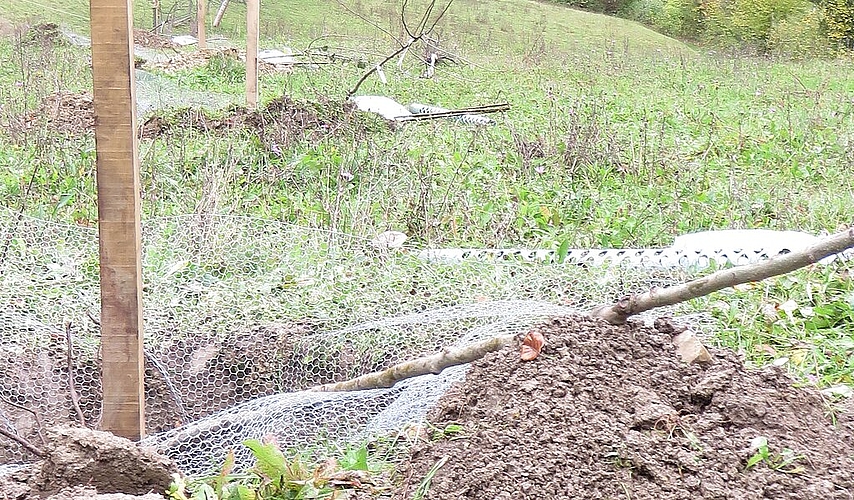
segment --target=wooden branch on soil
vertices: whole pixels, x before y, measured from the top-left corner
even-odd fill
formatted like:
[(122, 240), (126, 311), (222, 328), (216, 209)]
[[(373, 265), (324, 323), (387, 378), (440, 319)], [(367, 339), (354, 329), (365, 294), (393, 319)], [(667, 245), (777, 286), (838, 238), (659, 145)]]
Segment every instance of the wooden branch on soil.
[[(773, 258), (766, 261), (740, 267), (722, 270), (684, 284), (624, 297), (614, 304), (598, 307), (589, 312), (590, 316), (602, 319), (613, 324), (623, 324), (631, 316), (659, 307), (675, 304), (704, 296), (721, 289), (750, 282), (760, 281), (771, 277), (788, 273), (815, 263), (825, 258), (854, 247), (854, 228), (828, 237), (802, 250)], [(387, 369), (342, 382), (323, 385), (309, 390), (316, 392), (335, 392), (387, 388), (402, 380), (426, 374), (437, 374), (446, 368), (474, 361), (513, 342), (515, 335), (506, 335), (493, 338), (460, 348), (444, 350), (438, 353), (397, 364)]]
[(772, 277), (788, 273), (815, 263), (825, 258), (839, 253), (854, 246), (854, 227), (848, 230), (828, 237), (802, 250), (779, 256), (766, 261), (740, 267), (721, 270), (709, 275), (680, 285), (659, 289), (654, 289), (642, 294), (627, 295), (615, 303), (594, 308), (589, 314), (594, 317), (602, 318), (612, 324), (624, 324), (630, 316), (656, 308), (676, 304), (704, 296), (725, 288), (750, 282), (756, 282)]
[(513, 341), (515, 335), (506, 335), (492, 338), (460, 348), (453, 349), (449, 348), (431, 355), (397, 364), (385, 370), (371, 373), (343, 382), (327, 384), (310, 389), (313, 392), (338, 392), (392, 387), (396, 383), (402, 380), (426, 374), (438, 374), (446, 368), (463, 364), (482, 358), (487, 353), (499, 350)]
[(41, 419), (38, 412), (32, 409), (20, 404), (14, 402), (0, 395), (0, 401), (13, 407), (31, 414), (34, 418), (36, 425), (36, 431), (39, 437), (42, 445), (47, 445), (46, 437), (45, 439), (43, 432), (44, 427)]

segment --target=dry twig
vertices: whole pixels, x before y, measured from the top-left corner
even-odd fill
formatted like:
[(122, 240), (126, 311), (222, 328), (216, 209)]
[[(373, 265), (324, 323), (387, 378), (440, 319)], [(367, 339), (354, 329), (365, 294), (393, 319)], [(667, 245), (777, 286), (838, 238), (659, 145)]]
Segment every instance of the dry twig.
[(39, 415), (36, 411), (32, 409), (14, 402), (0, 395), (0, 401), (18, 409), (32, 414), (36, 423), (36, 431), (43, 446), (47, 444), (46, 438), (44, 437), (43, 430), (43, 424)]
[(437, 2), (434, 0), (429, 4), (424, 13), (415, 30), (410, 30), (405, 20), (405, 11), (407, 3), (405, 0), (401, 9), (401, 21), (404, 29), (410, 38), (406, 43), (401, 43), (395, 38), (400, 46), (395, 52), (385, 58), (379, 63), (370, 68), (358, 81), (354, 87), (348, 92), (347, 97), (353, 96), (368, 77), (379, 70), (386, 63), (406, 51), (415, 43), (422, 40), (425, 36), (429, 35), (444, 16), (452, 4), (453, 0), (448, 0), (441, 12), (430, 23), (430, 18)]
[(10, 431), (3, 427), (0, 427), (0, 435), (1, 435), (16, 442), (24, 448), (33, 454), (41, 458), (45, 458), (46, 454), (43, 450), (35, 446), (24, 438)]

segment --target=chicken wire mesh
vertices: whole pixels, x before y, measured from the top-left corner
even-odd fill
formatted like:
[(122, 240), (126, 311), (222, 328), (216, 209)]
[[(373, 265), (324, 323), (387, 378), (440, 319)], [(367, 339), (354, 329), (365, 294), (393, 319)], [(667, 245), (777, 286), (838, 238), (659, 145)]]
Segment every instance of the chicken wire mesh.
[[(338, 446), (399, 432), (411, 423), (420, 421), (449, 385), (462, 378), (465, 368), (461, 367), (399, 383), (394, 388), (345, 393), (305, 392), (315, 385), (344, 380), (448, 347), (462, 345), (497, 335), (523, 332), (547, 317), (585, 309), (635, 291), (682, 282), (697, 272), (690, 267), (640, 266), (628, 259), (613, 265), (582, 265), (581, 259), (569, 259), (562, 265), (542, 265), (551, 252), (464, 255), (452, 250), (441, 259), (406, 248), (389, 249), (363, 238), (254, 218), (220, 215), (190, 215), (147, 220), (143, 228), (146, 430), (146, 443), (171, 456), (187, 474), (204, 474), (219, 465), (229, 449), (236, 451), (238, 469), (252, 464), (240, 442), (249, 438), (274, 438), (284, 447), (312, 448)], [(99, 304), (97, 233), (94, 229), (55, 223), (0, 209), (0, 424), (27, 439), (37, 441), (40, 427), (81, 420), (71, 399), (71, 386), (78, 394), (84, 423), (97, 428), (100, 419)], [(30, 458), (18, 444), (1, 437), (0, 464), (16, 463)], [(703, 329), (702, 314), (684, 319)]]

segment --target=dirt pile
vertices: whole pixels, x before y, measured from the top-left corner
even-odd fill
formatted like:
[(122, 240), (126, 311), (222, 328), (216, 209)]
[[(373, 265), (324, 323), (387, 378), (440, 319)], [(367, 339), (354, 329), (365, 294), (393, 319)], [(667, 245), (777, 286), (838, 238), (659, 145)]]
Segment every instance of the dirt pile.
[(44, 456), (41, 460), (13, 473), (0, 475), (0, 491), (8, 500), (25, 500), (49, 497), (57, 500), (68, 498), (102, 498), (96, 494), (124, 494), (112, 497), (116, 500), (132, 495), (160, 494), (168, 488), (177, 469), (171, 460), (156, 453), (110, 433), (75, 427), (56, 427), (48, 431), (46, 446), (42, 449)]
[[(465, 383), (447, 394), (427, 419), (439, 430), (454, 429), (415, 449), (402, 469), (406, 483), (396, 498), (410, 498), (433, 466), (439, 465), (425, 499), (520, 499), (524, 498), (623, 499), (847, 499), (854, 498), (854, 434), (850, 425), (832, 426), (829, 407), (815, 390), (794, 387), (790, 378), (778, 369), (748, 371), (732, 352), (710, 348), (715, 360), (706, 366), (684, 364), (677, 358), (670, 333), (636, 325), (612, 326), (596, 319), (558, 318), (538, 328), (548, 342), (539, 359), (521, 362), (518, 347), (504, 349), (472, 364)], [(758, 447), (760, 438), (768, 441), (766, 447)]]
[(146, 139), (153, 139), (169, 133), (191, 129), (205, 133), (227, 133), (238, 130), (253, 131), (270, 152), (276, 153), (298, 141), (306, 139), (317, 140), (327, 135), (338, 133), (350, 127), (360, 133), (365, 130), (365, 126), (349, 104), (326, 100), (310, 103), (297, 102), (285, 95), (270, 101), (263, 109), (251, 110), (241, 107), (235, 107), (220, 115), (212, 115), (203, 111), (190, 109), (179, 111), (170, 115), (160, 114), (153, 115), (142, 124), (139, 137)]
[(89, 92), (76, 92), (62, 91), (47, 95), (41, 101), (36, 109), (25, 113), (13, 119), (6, 127), (12, 137), (19, 140), (32, 130), (42, 127), (69, 136), (79, 136), (94, 128), (95, 119), (93, 97)]
[(163, 49), (171, 49), (176, 47), (169, 37), (145, 30), (137, 29), (133, 29), (134, 43), (135, 45), (148, 48)]

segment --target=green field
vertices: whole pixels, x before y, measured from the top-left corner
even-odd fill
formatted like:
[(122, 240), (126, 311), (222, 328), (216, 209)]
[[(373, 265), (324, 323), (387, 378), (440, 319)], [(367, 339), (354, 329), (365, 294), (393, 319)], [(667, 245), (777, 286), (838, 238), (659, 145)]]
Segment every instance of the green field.
[[(395, 60), (385, 66), (388, 85), (371, 76), (358, 92), (384, 94), (402, 103), (421, 102), (450, 107), (506, 102), (512, 107), (488, 129), (441, 121), (391, 128), (378, 118), (343, 112), (345, 96), (366, 69), (397, 49), (393, 37), (404, 37), (398, 6), (376, 0), (339, 3), (304, 1), (262, 4), (262, 46), (320, 49), (348, 58), (345, 62), (261, 76), (263, 102), (286, 95), (314, 115), (337, 121), (333, 131), (319, 134), (295, 130), (265, 139), (247, 131), (208, 133), (181, 126), (182, 111), (164, 112), (175, 125), (169, 135), (141, 142), (144, 217), (201, 212), (248, 215), (369, 237), (388, 228), (407, 233), (416, 246), (649, 247), (670, 245), (675, 235), (706, 229), (761, 228), (831, 232), (854, 221), (854, 199), (850, 171), (854, 155), (854, 64), (851, 59), (792, 61), (750, 57), (686, 44), (627, 21), (541, 2), (457, 0), (436, 28), (442, 45), (458, 62), (440, 66), (432, 79), (418, 78), (424, 68), (410, 55), (399, 69)], [(694, 302), (695, 309), (715, 311), (723, 341), (759, 363), (787, 355), (795, 368), (823, 385), (854, 382), (853, 293), (845, 268), (807, 270), (759, 287), (728, 292)], [(25, 213), (66, 222), (90, 223), (96, 219), (93, 136), (63, 135), (45, 127), (0, 138), (0, 203)], [(37, 108), (43, 97), (62, 90), (85, 91), (91, 84), (85, 48), (32, 43), (14, 23), (56, 21), (79, 33), (86, 33), (86, 2), (75, 1), (37, 11), (40, 3), (0, 2), (4, 34), (0, 52), (1, 119), (6, 122)], [(240, 102), (243, 80), (240, 61), (215, 57), (207, 66), (163, 74), (186, 90), (225, 93)], [(209, 32), (240, 42), (245, 6), (233, 4), (221, 28)], [(793, 299), (800, 307), (769, 322), (760, 311)], [(137, 1), (136, 26), (149, 27), (149, 4)], [(411, 4), (407, 20), (417, 23), (424, 1)]]

